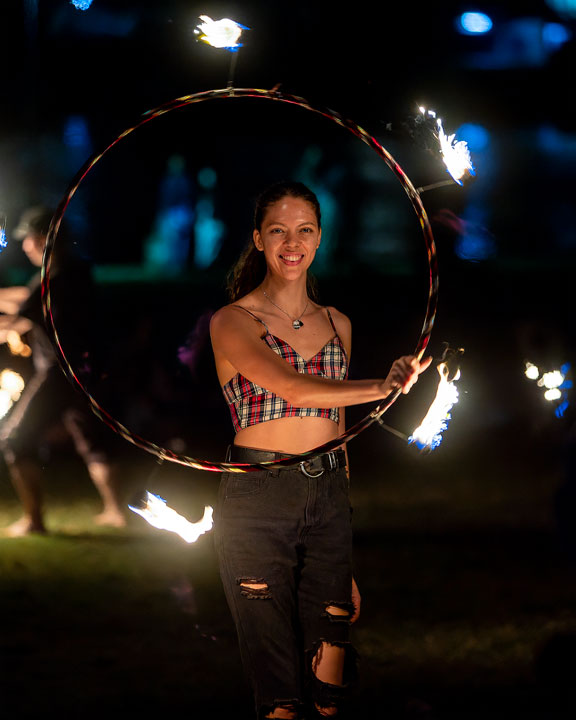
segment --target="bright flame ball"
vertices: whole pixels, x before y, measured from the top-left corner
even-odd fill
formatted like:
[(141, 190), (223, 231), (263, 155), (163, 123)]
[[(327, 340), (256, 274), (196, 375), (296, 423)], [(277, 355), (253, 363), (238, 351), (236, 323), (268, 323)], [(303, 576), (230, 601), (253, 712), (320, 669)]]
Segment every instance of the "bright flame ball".
[(540, 372), (538, 367), (530, 362), (526, 362), (525, 375), (528, 379), (533, 380), (538, 380)]
[(3, 418), (9, 411), (14, 403), (19, 399), (25, 384), (22, 376), (18, 373), (10, 369), (4, 369), (0, 374), (0, 418)]
[(565, 379), (564, 375), (559, 370), (555, 370), (543, 374), (540, 384), (549, 389), (554, 389), (560, 387), (563, 383)]
[(552, 387), (554, 388), (547, 389), (544, 396), (547, 401), (553, 401), (561, 399), (563, 393), (556, 387)]
[(199, 35), (199, 39), (215, 48), (226, 49), (230, 51), (236, 51), (241, 45), (239, 40), (243, 30), (248, 29), (235, 21), (228, 18), (224, 18), (217, 21), (212, 20), (209, 16), (203, 15), (199, 17), (203, 22), (197, 26), (195, 33)]
[(18, 400), (24, 387), (24, 380), (20, 374), (10, 369), (4, 369), (0, 374), (0, 388), (9, 393), (13, 401)]

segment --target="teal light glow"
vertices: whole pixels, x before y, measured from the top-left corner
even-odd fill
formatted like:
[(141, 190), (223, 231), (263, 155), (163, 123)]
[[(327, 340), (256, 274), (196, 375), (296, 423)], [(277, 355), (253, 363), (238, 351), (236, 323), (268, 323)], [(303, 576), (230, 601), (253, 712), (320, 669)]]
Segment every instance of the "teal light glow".
[(562, 17), (569, 19), (572, 18), (572, 19), (576, 18), (576, 0), (546, 0), (547, 4)]

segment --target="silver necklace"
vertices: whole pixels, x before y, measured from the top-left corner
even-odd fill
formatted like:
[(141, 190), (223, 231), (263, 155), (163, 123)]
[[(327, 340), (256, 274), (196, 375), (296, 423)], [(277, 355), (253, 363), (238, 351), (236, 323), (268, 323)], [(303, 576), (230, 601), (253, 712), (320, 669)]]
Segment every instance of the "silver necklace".
[(294, 330), (299, 330), (304, 324), (301, 319), (305, 313), (309, 305), (309, 301), (308, 299), (305, 307), (303, 311), (298, 318), (294, 319), (291, 315), (278, 305), (274, 302), (264, 290), (262, 290), (263, 294), (273, 305), (290, 318), (292, 322), (292, 326)]

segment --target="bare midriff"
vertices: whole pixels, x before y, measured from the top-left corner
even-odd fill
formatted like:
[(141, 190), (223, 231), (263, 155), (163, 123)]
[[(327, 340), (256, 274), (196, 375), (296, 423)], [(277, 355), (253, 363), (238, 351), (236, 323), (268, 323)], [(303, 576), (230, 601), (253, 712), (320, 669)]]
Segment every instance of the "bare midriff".
[(234, 444), (240, 446), (290, 454), (302, 453), (315, 448), (339, 436), (339, 427), (335, 422), (326, 418), (310, 417), (286, 417), (268, 421), (239, 430), (235, 437)]

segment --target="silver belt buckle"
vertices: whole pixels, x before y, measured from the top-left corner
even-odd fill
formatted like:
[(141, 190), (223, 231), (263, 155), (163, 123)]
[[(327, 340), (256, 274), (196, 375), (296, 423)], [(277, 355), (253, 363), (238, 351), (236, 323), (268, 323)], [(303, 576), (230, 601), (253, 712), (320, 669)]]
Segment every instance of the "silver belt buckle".
[(301, 472), (305, 475), (310, 478), (317, 478), (323, 475), (325, 470), (325, 468), (321, 466), (320, 472), (316, 474), (312, 474), (308, 472), (304, 466), (306, 461), (302, 461), (299, 465)]

